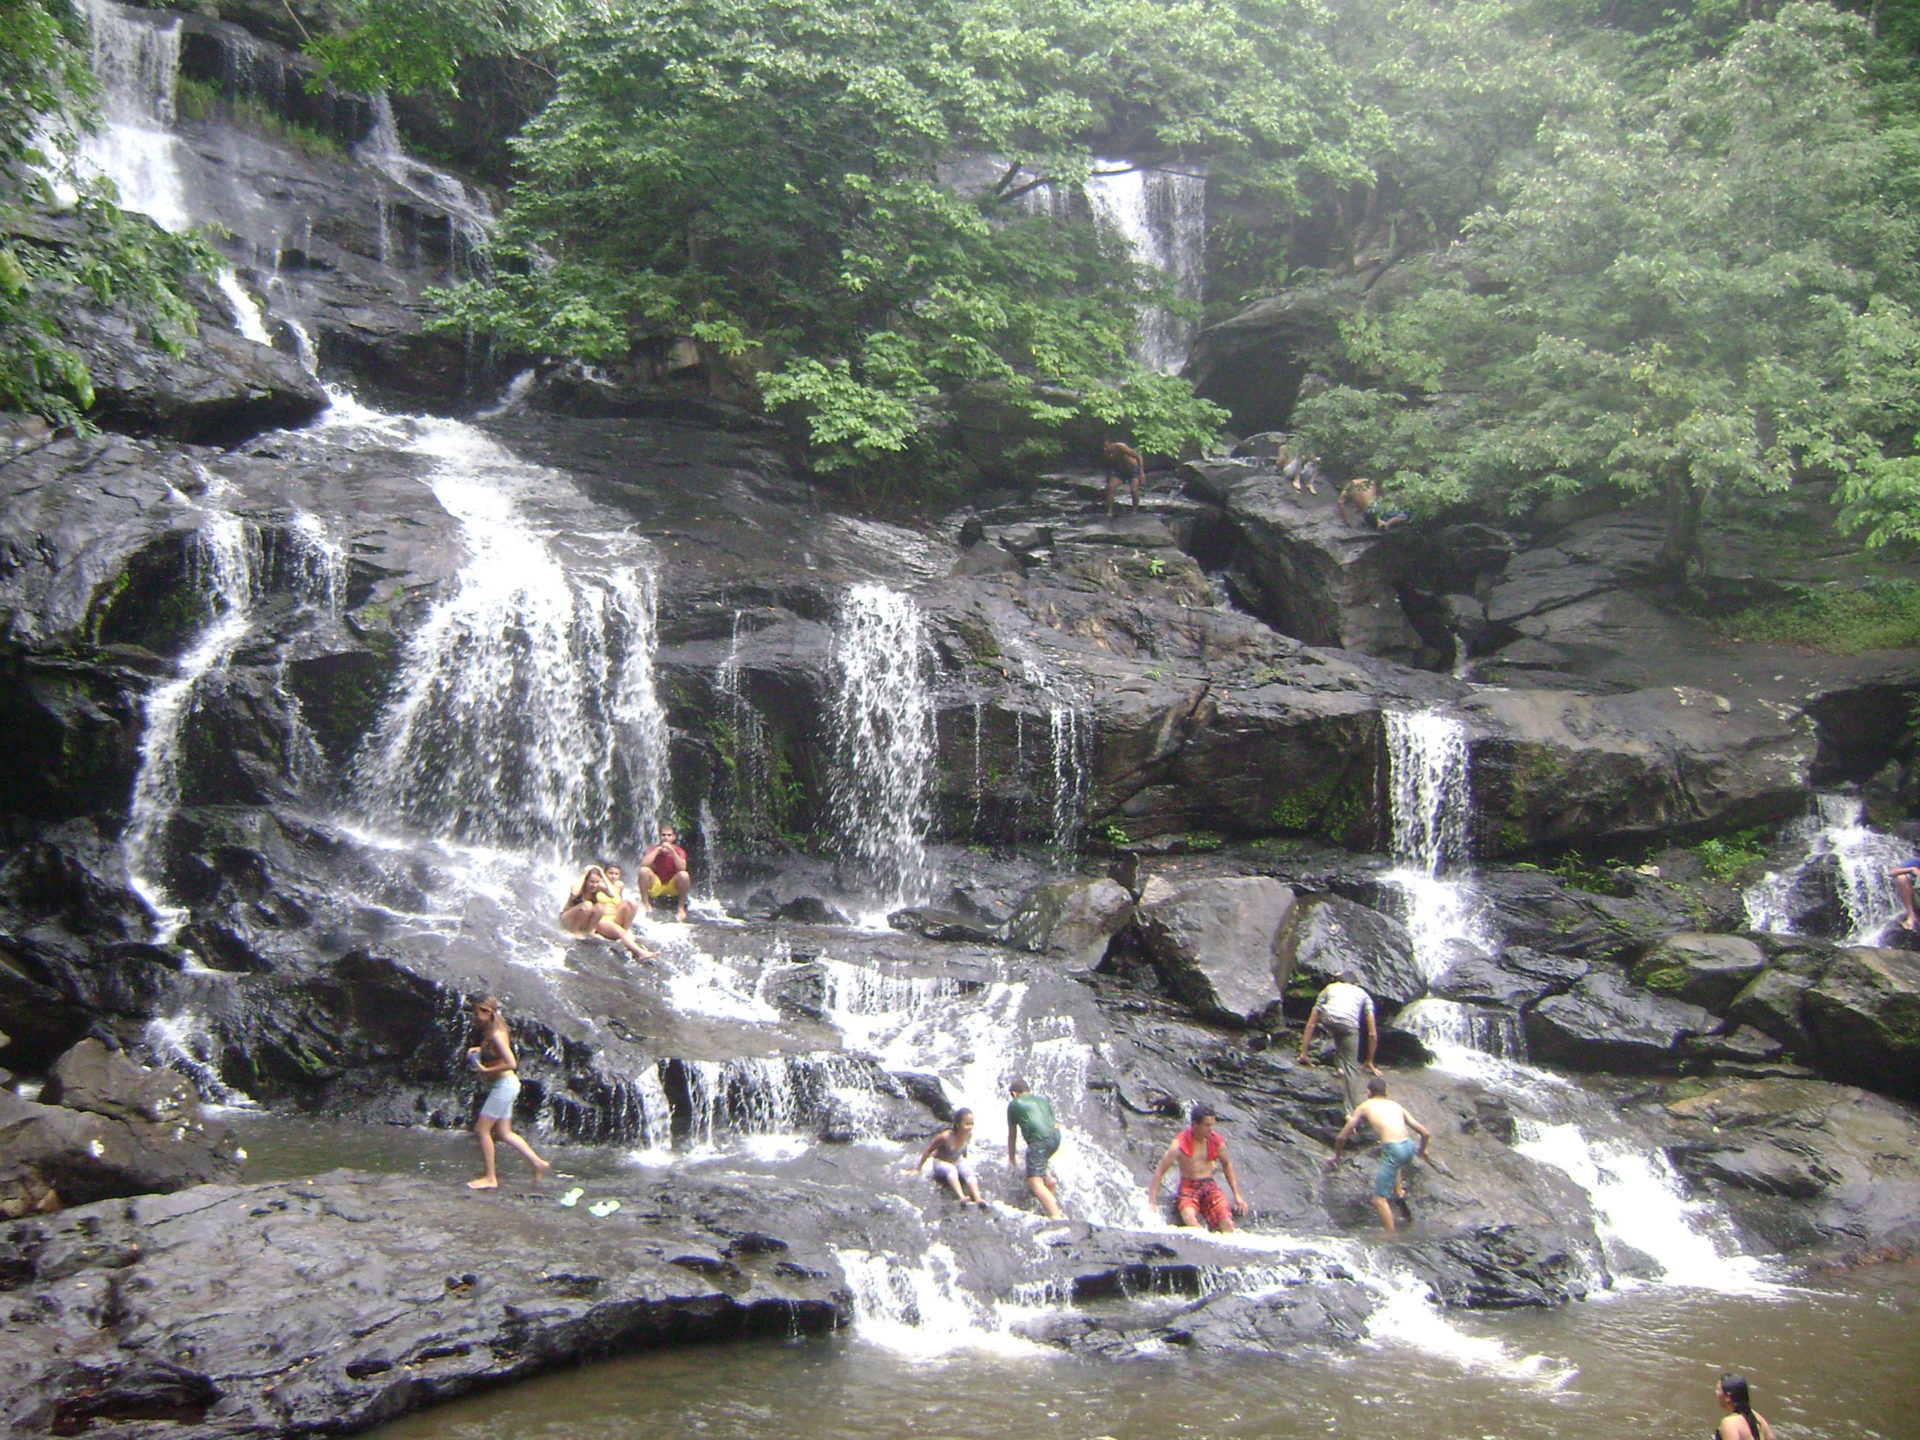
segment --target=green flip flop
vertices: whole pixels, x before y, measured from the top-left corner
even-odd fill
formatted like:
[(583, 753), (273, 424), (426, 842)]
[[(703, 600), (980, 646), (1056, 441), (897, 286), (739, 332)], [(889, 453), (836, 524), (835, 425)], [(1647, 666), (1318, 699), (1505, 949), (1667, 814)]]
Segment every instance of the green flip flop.
[(588, 1207), (588, 1213), (597, 1218), (603, 1218), (621, 1208), (621, 1202), (617, 1199), (607, 1199), (595, 1203)]
[(584, 1195), (584, 1189), (580, 1187), (573, 1187), (560, 1196), (558, 1202), (563, 1207), (572, 1209)]

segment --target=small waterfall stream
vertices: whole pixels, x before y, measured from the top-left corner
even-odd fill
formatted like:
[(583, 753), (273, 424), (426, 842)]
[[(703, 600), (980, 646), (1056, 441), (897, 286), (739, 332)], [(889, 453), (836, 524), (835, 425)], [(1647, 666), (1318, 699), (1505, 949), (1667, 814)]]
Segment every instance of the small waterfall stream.
[(933, 878), (925, 840), (930, 827), (935, 727), (928, 677), (930, 653), (924, 618), (911, 598), (875, 583), (850, 587), (834, 630), (834, 660), (832, 813), (842, 851), (856, 866), (884, 913), (925, 898)]
[(1839, 907), (1835, 938), (1848, 945), (1877, 945), (1899, 918), (1903, 909), (1886, 870), (1910, 856), (1911, 845), (1876, 831), (1865, 823), (1865, 802), (1854, 793), (1825, 792), (1815, 795), (1813, 812), (1791, 827), (1786, 838), (1801, 849), (1802, 857), (1782, 871), (1770, 872), (1743, 894), (1748, 926), (1757, 931), (1795, 935), (1807, 911), (1819, 909), (1825, 891), (1831, 893)]
[(1491, 926), (1471, 880), (1468, 843), (1471, 813), (1470, 757), (1465, 726), (1459, 719), (1439, 710), (1404, 712), (1389, 710), (1382, 717), (1388, 749), (1392, 846), (1396, 867), (1384, 878), (1400, 897), (1401, 917), (1412, 939), (1416, 961), (1429, 982), (1439, 977), (1453, 962), (1454, 947), (1462, 942), (1487, 952), (1497, 948)]

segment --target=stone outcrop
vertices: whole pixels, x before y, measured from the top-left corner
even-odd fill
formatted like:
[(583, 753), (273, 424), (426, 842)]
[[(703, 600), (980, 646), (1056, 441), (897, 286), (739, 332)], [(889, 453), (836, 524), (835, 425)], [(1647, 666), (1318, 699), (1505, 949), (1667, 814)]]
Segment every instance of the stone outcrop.
[(1133, 896), (1110, 879), (1070, 879), (1043, 885), (1030, 893), (1007, 921), (1002, 932), (1007, 944), (1033, 953), (1057, 956), (1077, 966), (1091, 966), (1104, 957), (1110, 940), (1133, 918)]
[(1381, 1004), (1391, 1007), (1406, 1003), (1425, 992), (1427, 986), (1415, 959), (1410, 938), (1400, 924), (1384, 914), (1335, 895), (1324, 895), (1302, 900), (1282, 941), (1281, 956), (1291, 973), (1318, 988), (1346, 971)]
[(91, 1039), (74, 1047), (55, 1063), (37, 1103), (0, 1089), (0, 1215), (17, 1216), (116, 1197), (175, 1190), (237, 1175), (240, 1157), (224, 1123), (204, 1116), (192, 1086), (177, 1073), (145, 1070)]
[(1288, 957), (1282, 943), (1296, 903), (1292, 890), (1268, 877), (1232, 877), (1200, 881), (1176, 888), (1155, 877), (1144, 890), (1135, 916), (1145, 947), (1171, 987), (1204, 1019), (1235, 1026), (1267, 1027), (1277, 1022), (1289, 976)]
[(1538, 1061), (1580, 1070), (1605, 1070), (1626, 1073), (1669, 1073), (1679, 1068), (1682, 1043), (1690, 1037), (1718, 1032), (1724, 1022), (1704, 1008), (1633, 987), (1623, 974), (1608, 966), (1589, 971), (1565, 993), (1549, 996), (1526, 1012), (1526, 1029), (1531, 1052)]
[(1712, 1010), (1724, 1016), (1737, 995), (1759, 976), (1766, 964), (1766, 955), (1754, 941), (1737, 935), (1692, 934), (1684, 932), (1666, 937), (1635, 963), (1630, 974), (1636, 983), (1652, 991)]
[(1839, 951), (1802, 998), (1803, 1021), (1825, 1068), (1843, 1079), (1920, 1100), (1920, 956), (1899, 950), (1848, 949)]

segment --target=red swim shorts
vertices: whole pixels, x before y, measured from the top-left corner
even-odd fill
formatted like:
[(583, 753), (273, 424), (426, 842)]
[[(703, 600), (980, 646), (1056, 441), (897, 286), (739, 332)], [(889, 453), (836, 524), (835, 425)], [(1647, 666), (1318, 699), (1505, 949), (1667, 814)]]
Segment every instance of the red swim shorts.
[(1231, 1221), (1231, 1208), (1226, 1193), (1216, 1181), (1210, 1179), (1197, 1181), (1182, 1179), (1176, 1198), (1177, 1209), (1184, 1210), (1190, 1207), (1197, 1211), (1201, 1219), (1210, 1230), (1220, 1230)]

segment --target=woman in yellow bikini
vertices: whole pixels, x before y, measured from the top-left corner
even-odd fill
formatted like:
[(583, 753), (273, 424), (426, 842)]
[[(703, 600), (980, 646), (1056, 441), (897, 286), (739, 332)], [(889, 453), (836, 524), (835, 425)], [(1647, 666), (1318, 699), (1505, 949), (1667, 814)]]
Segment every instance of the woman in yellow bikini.
[(619, 920), (624, 899), (624, 886), (609, 877), (605, 868), (594, 865), (587, 868), (569, 894), (558, 920), (562, 930), (579, 938), (600, 937), (620, 944), (638, 960), (654, 959), (659, 953), (642, 946)]

